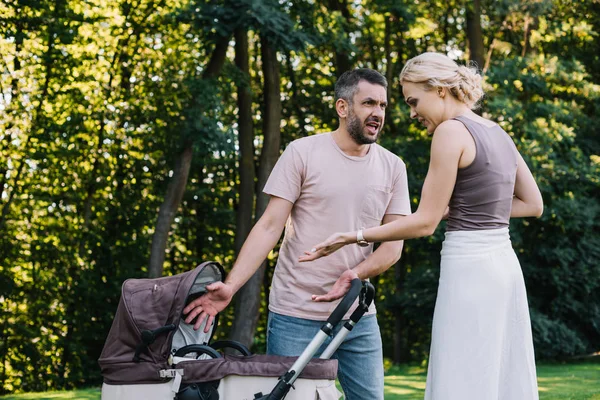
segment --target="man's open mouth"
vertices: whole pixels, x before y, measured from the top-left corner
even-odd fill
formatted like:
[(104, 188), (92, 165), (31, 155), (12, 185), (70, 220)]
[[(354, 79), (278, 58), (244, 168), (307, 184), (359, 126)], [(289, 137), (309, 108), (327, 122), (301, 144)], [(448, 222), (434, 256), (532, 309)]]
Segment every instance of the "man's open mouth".
[(372, 121), (368, 122), (367, 121), (366, 127), (369, 132), (374, 135), (377, 134), (381, 125), (377, 122)]

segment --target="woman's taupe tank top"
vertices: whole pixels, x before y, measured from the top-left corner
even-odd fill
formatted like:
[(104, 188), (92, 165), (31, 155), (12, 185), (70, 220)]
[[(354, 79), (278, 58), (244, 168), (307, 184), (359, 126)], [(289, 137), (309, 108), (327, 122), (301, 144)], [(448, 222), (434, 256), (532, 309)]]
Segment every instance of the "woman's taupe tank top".
[(510, 137), (500, 126), (496, 125), (489, 127), (463, 116), (454, 118), (463, 123), (474, 139), (476, 150), (476, 154), (472, 163), (464, 168), (459, 168), (453, 193), (449, 205), (449, 212), (446, 231), (468, 230), (466, 231), (504, 228), (508, 227), (515, 185), (518, 155), (516, 147)]

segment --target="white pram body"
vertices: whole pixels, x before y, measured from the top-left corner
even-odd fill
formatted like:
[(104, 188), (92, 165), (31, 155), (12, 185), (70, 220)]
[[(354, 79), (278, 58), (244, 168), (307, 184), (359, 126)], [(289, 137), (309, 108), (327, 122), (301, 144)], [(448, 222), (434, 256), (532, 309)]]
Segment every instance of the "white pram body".
[[(230, 375), (220, 381), (217, 391), (219, 399), (234, 400), (249, 400), (254, 399), (254, 393), (268, 393), (277, 385), (279, 377), (271, 377), (241, 376)], [(158, 384), (112, 385), (104, 383), (102, 387), (102, 399), (127, 400), (173, 400), (176, 394), (174, 381), (164, 383)], [(294, 384), (294, 388), (286, 395), (285, 400), (338, 400), (341, 395), (335, 385), (335, 380), (327, 379), (310, 379), (298, 378)]]

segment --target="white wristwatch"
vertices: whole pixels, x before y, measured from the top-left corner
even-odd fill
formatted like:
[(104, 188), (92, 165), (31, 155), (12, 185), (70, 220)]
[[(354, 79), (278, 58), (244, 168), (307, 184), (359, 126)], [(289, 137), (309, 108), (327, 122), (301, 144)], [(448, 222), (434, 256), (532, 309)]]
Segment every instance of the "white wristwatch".
[(362, 229), (360, 229), (357, 233), (356, 238), (357, 242), (356, 242), (359, 246), (364, 247), (370, 246), (369, 245), (369, 244), (364, 238)]

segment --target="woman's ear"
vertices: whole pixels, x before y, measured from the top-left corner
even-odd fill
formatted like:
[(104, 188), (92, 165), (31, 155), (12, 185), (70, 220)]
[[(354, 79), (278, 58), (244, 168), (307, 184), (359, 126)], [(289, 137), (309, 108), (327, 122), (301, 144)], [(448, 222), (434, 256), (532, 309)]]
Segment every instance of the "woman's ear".
[(437, 89), (437, 93), (440, 98), (444, 98), (446, 94), (446, 89), (442, 87), (438, 87)]

